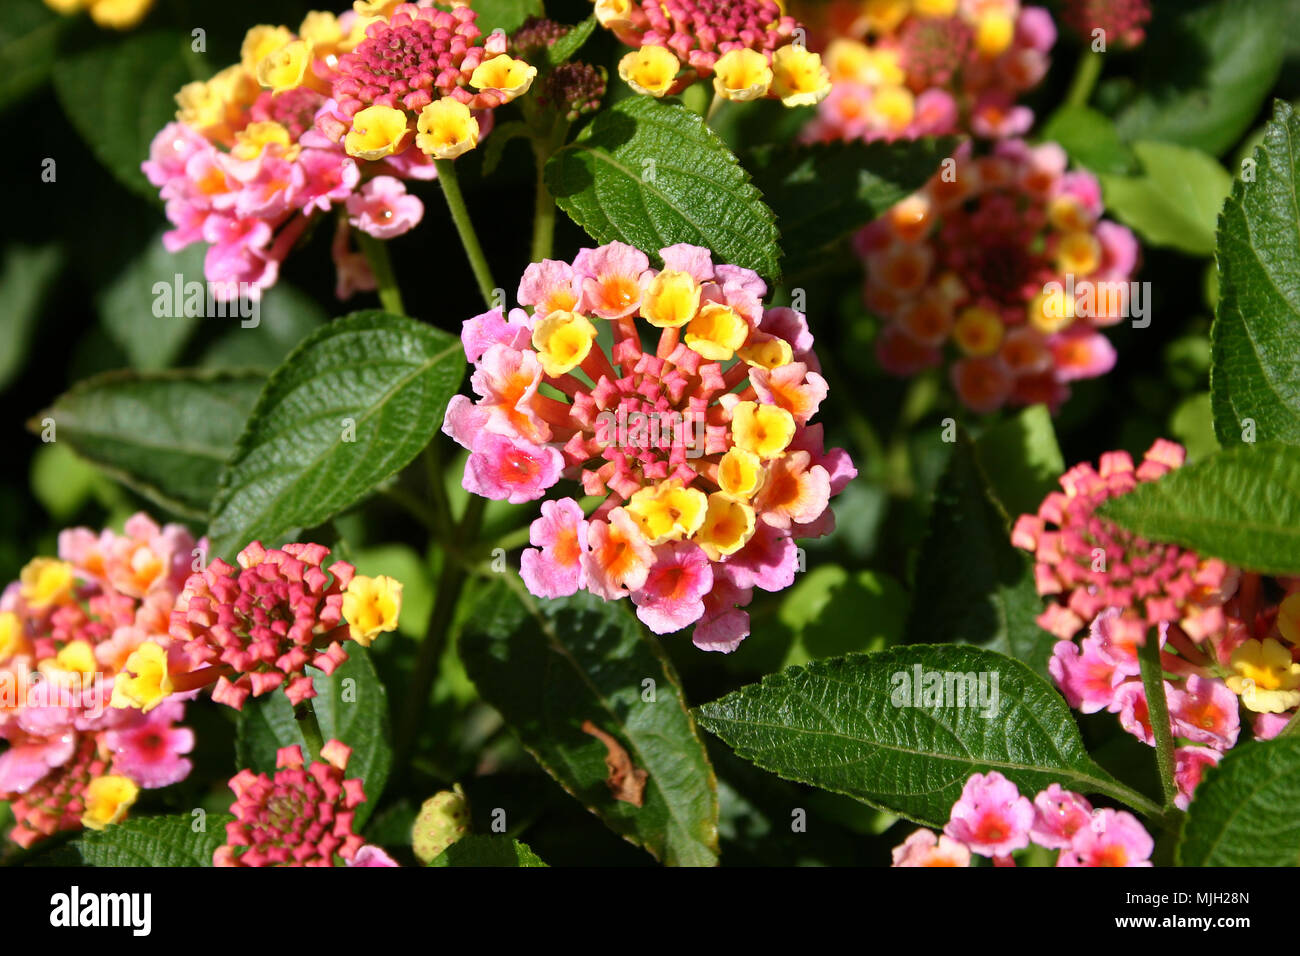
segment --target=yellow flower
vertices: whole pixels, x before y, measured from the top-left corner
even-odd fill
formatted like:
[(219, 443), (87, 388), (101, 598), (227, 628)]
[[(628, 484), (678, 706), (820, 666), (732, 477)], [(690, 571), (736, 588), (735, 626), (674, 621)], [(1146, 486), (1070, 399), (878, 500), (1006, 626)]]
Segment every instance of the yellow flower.
[(740, 447), (732, 447), (719, 460), (717, 481), (723, 493), (737, 500), (747, 500), (753, 497), (764, 483), (766, 473), (758, 456), (752, 452)]
[(825, 60), (829, 75), (833, 82), (851, 81), (874, 87), (882, 85), (899, 85), (905, 81), (905, 73), (902, 68), (899, 53), (895, 50), (872, 48), (859, 41), (845, 38), (834, 39), (827, 49)]
[(253, 159), (262, 154), (268, 145), (277, 145), (287, 152), (292, 148), (292, 141), (288, 130), (279, 123), (272, 121), (253, 122), (236, 134), (235, 143), (230, 153), (236, 158), (243, 160)]
[(276, 94), (296, 88), (302, 84), (313, 58), (313, 50), (310, 44), (300, 39), (289, 43), (263, 58), (258, 64), (256, 70), (256, 77), (260, 85), (269, 89)]
[(1259, 713), (1282, 713), (1300, 705), (1300, 663), (1293, 662), (1290, 650), (1272, 637), (1262, 641), (1251, 639), (1244, 642), (1231, 654), (1230, 663), (1236, 674), (1227, 678), (1225, 682), (1230, 689), (1241, 697), (1242, 702), (1249, 710)]
[(569, 373), (587, 358), (597, 333), (593, 324), (582, 314), (559, 310), (548, 314), (535, 325), (532, 336), (532, 343), (538, 354), (538, 358), (546, 374), (553, 377)]
[(78, 13), (88, 7), (92, 0), (45, 0), (46, 5), (60, 15), (70, 15)]
[(627, 54), (620, 60), (618, 69), (620, 77), (638, 93), (655, 97), (662, 97), (670, 91), (680, 67), (680, 63), (677, 57), (665, 47), (648, 45)]
[(176, 115), (178, 121), (200, 132), (221, 131), (245, 103), (251, 103), (260, 90), (252, 76), (244, 71), (242, 65), (236, 64), (217, 73), (206, 82), (198, 81), (185, 84), (175, 96), (179, 108)]
[(406, 113), (394, 108), (380, 105), (374, 105), (361, 110), (353, 117), (352, 128), (345, 138), (345, 150), (349, 155), (366, 160), (377, 160), (398, 153), (404, 147), (408, 132)]
[(108, 775), (95, 778), (88, 783), (83, 795), (85, 809), (81, 822), (88, 829), (101, 830), (122, 820), (138, 797), (139, 788), (130, 778), (119, 775)]
[(394, 578), (382, 575), (377, 577), (355, 576), (349, 584), (343, 595), (342, 616), (348, 622), (351, 639), (368, 648), (378, 634), (394, 631), (398, 626), (402, 600), (403, 585)]
[(142, 644), (129, 656), (122, 670), (115, 678), (110, 706), (117, 709), (135, 708), (147, 713), (158, 705), (172, 693), (173, 685), (169, 674), (166, 650), (157, 643), (150, 641)]
[(716, 561), (739, 550), (743, 547), (754, 533), (756, 519), (754, 509), (749, 505), (719, 492), (709, 495), (706, 513), (700, 529), (694, 540), (711, 560)]
[(93, 675), (97, 670), (98, 666), (93, 647), (87, 640), (75, 640), (65, 645), (56, 655), (53, 660), (54, 667), (60, 671), (83, 675)]
[(154, 0), (92, 0), (90, 11), (91, 18), (98, 26), (121, 30), (129, 29), (140, 22), (152, 6)]
[(883, 35), (893, 33), (907, 16), (910, 11), (912, 0), (864, 0), (860, 4), (862, 21), (871, 33)]
[(505, 54), (501, 54), (479, 64), (472, 73), (470, 80), (471, 85), (480, 90), (493, 89), (504, 94), (506, 103), (528, 90), (537, 74), (537, 69), (523, 60), (513, 58)]
[(772, 67), (773, 71), (772, 91), (788, 107), (814, 105), (826, 97), (831, 89), (830, 76), (819, 55), (801, 46), (792, 44), (778, 48), (774, 55)]
[(704, 522), (708, 501), (705, 493), (697, 489), (684, 487), (680, 480), (670, 479), (653, 486), (642, 488), (633, 494), (624, 508), (637, 524), (649, 543), (653, 545), (690, 536), (696, 533)]
[(279, 50), (294, 40), (294, 35), (284, 26), (263, 25), (252, 26), (246, 33), (241, 45), (241, 64), (246, 73), (252, 76), (256, 76), (258, 66), (264, 58)]
[(595, 7), (594, 12), (599, 24), (608, 29), (614, 29), (620, 26), (630, 24), (630, 18), (632, 7), (632, 0), (595, 0)]
[(716, 94), (725, 99), (743, 102), (762, 98), (767, 94), (773, 79), (773, 73), (765, 55), (751, 49), (741, 48), (726, 52), (715, 64), (714, 85)]
[(394, 11), (404, 0), (354, 0), (353, 9), (360, 18), (377, 19), (381, 18), (386, 19), (390, 17)]
[(752, 401), (744, 401), (736, 404), (731, 423), (732, 436), (736, 445), (762, 459), (772, 459), (780, 456), (793, 438), (795, 431), (795, 422), (790, 412), (778, 406), (765, 404), (760, 405)]
[(688, 272), (666, 269), (656, 275), (647, 288), (642, 300), (641, 315), (654, 326), (661, 328), (677, 328), (691, 320), (699, 310), (702, 288)]
[(72, 564), (51, 558), (35, 558), (24, 567), (20, 574), (20, 596), (27, 606), (34, 610), (42, 610), (65, 601), (72, 596), (74, 577)]
[(956, 11), (958, 6), (958, 0), (913, 0), (913, 10), (919, 16), (936, 18), (952, 16)]
[(1075, 299), (1061, 287), (1038, 294), (1027, 306), (1027, 314), (1029, 322), (1045, 334), (1052, 334), (1066, 327), (1075, 319)]
[(0, 613), (0, 664), (21, 653), (25, 652), (28, 646), (21, 618), (14, 612), (6, 611)]
[(793, 362), (793, 349), (787, 341), (775, 336), (766, 340), (752, 342), (737, 350), (736, 355), (748, 364), (770, 370)]
[(1057, 250), (1057, 267), (1060, 272), (1083, 277), (1095, 272), (1101, 263), (1102, 251), (1099, 241), (1088, 231), (1075, 231), (1063, 235), (1060, 239)]
[[(1289, 595), (1279, 604), (1276, 622), (1278, 630), (1282, 637), (1293, 644), (1300, 644), (1300, 590)], [(1, 638), (0, 640), (0, 646), (4, 646)], [(0, 636), (4, 630), (0, 628)], [(0, 660), (4, 655), (0, 653)]]
[(1012, 17), (1005, 13), (990, 13), (981, 17), (976, 24), (975, 37), (975, 46), (981, 56), (991, 59), (1001, 54), (1010, 46), (1014, 36), (1015, 25)]
[(899, 132), (911, 123), (915, 115), (915, 99), (910, 90), (900, 84), (880, 87), (873, 96), (868, 107), (869, 113), (877, 120), (882, 122), (890, 131)]
[(705, 305), (686, 327), (684, 341), (687, 346), (709, 361), (726, 361), (732, 358), (736, 350), (744, 345), (749, 333), (749, 327), (745, 319), (729, 307), (720, 303), (710, 303)]
[(963, 310), (959, 315), (953, 328), (953, 338), (958, 346), (965, 354), (973, 356), (987, 356), (997, 351), (1003, 338), (1004, 326), (998, 314), (984, 307), (972, 306)]
[(479, 138), (479, 124), (465, 104), (450, 98), (443, 98), (424, 106), (417, 121), (416, 145), (421, 151), (438, 159), (453, 159), (474, 148)]

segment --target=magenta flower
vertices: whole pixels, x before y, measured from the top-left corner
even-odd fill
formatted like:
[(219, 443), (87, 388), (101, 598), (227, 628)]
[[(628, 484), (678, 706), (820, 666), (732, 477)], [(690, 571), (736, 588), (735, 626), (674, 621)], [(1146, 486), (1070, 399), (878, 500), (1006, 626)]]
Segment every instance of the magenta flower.
[(1224, 751), (1212, 747), (1186, 746), (1175, 749), (1175, 780), (1178, 790), (1174, 803), (1178, 808), (1186, 810), (1190, 803), (1207, 767), (1217, 765), (1223, 757)]
[(1090, 823), (1093, 813), (1092, 805), (1082, 795), (1065, 790), (1058, 784), (1054, 783), (1034, 797), (1035, 819), (1030, 832), (1032, 842), (1050, 849), (1064, 849), (1071, 846), (1075, 835)]
[(103, 737), (104, 747), (112, 756), (112, 772), (127, 775), (144, 789), (164, 787), (185, 779), (192, 768), (192, 762), (183, 756), (194, 750), (195, 733), (188, 728), (174, 726), (184, 714), (184, 704), (171, 697), (131, 726), (106, 731)]
[(1154, 848), (1154, 841), (1137, 819), (1127, 812), (1107, 808), (1096, 812), (1088, 826), (1078, 829), (1069, 848), (1062, 850), (1056, 865), (1061, 867), (1151, 867), (1150, 856)]
[(418, 225), (424, 213), (423, 203), (418, 197), (408, 194), (405, 185), (399, 180), (390, 176), (379, 176), (365, 183), (360, 192), (350, 196), (346, 202), (349, 221), (352, 226), (378, 239), (390, 239), (403, 234)]
[(237, 798), (230, 809), (236, 819), (226, 825), (226, 843), (214, 852), (214, 866), (334, 866), (336, 856), (348, 862), (358, 855), (365, 841), (354, 832), (355, 807), (366, 800), (360, 779), (343, 779), (351, 750), (337, 740), (329, 740), (321, 750), (321, 759), (305, 767), (300, 747), (281, 748), (277, 754), (277, 770), (273, 777), (242, 769), (228, 784)]
[(919, 829), (911, 834), (904, 842), (892, 851), (892, 867), (970, 867), (971, 851), (967, 847), (945, 835), (937, 835), (928, 829)]
[(1062, 0), (1062, 20), (1083, 39), (1091, 43), (1096, 37), (1096, 31), (1100, 31), (1107, 44), (1113, 44), (1121, 48), (1130, 48), (1140, 45), (1145, 38), (1145, 26), (1152, 16), (1150, 0)]
[(656, 634), (672, 633), (698, 621), (704, 614), (703, 598), (713, 587), (713, 575), (710, 562), (702, 549), (684, 541), (670, 541), (655, 547), (655, 557), (640, 588), (632, 592), (631, 599), (637, 610), (637, 617)]
[(1020, 794), (1016, 785), (994, 770), (988, 774), (973, 774), (963, 788), (962, 795), (954, 806), (944, 833), (968, 847), (975, 853), (989, 857), (1004, 857), (1029, 845), (1030, 829), (1035, 821), (1035, 806)]
[(581, 556), (588, 550), (588, 524), (579, 505), (571, 498), (542, 502), (541, 516), (530, 525), (530, 543), (536, 547), (524, 550), (520, 559), (521, 576), (530, 592), (540, 597), (555, 598), (572, 595), (587, 584)]

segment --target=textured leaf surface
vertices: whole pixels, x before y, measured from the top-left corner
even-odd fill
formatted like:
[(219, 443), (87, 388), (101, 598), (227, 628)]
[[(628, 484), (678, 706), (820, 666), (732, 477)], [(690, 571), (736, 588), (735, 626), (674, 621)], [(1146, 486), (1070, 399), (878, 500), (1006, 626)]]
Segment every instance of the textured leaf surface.
[(149, 145), (159, 130), (174, 118), (176, 107), (173, 95), (187, 82), (204, 78), (209, 72), (202, 57), (192, 52), (189, 33), (162, 31), (135, 34), (60, 61), (54, 68), (55, 87), (64, 110), (99, 161), (132, 191), (158, 202), (158, 193), (140, 170), (140, 164), (148, 157)]
[(1141, 536), (1157, 541), (1172, 542), (1248, 570), (1275, 575), (1300, 575), (1300, 448), (1278, 444), (1236, 446), (1177, 469), (1155, 482), (1140, 483), (1134, 491), (1106, 503), (1102, 513)]
[(195, 818), (188, 814), (131, 818), (100, 831), (85, 831), (77, 842), (83, 860), (93, 867), (211, 867), (214, 851), (225, 842), (225, 824), (234, 818), (226, 814), (210, 814), (205, 817), (203, 832), (194, 832)]
[[(717, 798), (715, 777), (671, 666), (625, 606), (607, 603), (586, 593), (529, 607), (512, 588), (499, 584), (486, 590), (475, 606), (459, 645), (467, 669), (483, 697), (499, 710), (540, 764), (568, 791), (618, 833), (669, 865), (714, 865), (717, 860)], [(607, 785), (606, 744), (581, 728), (587, 720), (619, 741), (635, 767), (647, 773), (642, 807), (614, 799)], [(653, 700), (644, 700), (645, 680), (654, 681)]]
[(208, 372), (180, 370), (173, 372), (108, 372), (78, 384), (32, 421), (32, 429), (40, 429), (43, 418), (55, 419), (57, 440), (69, 443), (80, 455), (155, 502), (187, 517), (202, 519), (218, 485), (218, 479), (266, 380), (259, 372)]
[(1211, 396), (1217, 437), (1224, 446), (1242, 442), (1246, 418), (1253, 422), (1256, 441), (1276, 440), (1300, 446), (1300, 269), (1300, 122), (1292, 106), (1278, 101), (1273, 120), (1267, 126), (1262, 148), (1255, 151), (1255, 182), (1237, 181), (1221, 217), (1218, 238), (1219, 301), (1212, 336)]
[(1300, 816), (1295, 811), (1300, 802), (1300, 737), (1289, 736), (1258, 743), (1245, 743), (1229, 751), (1218, 766), (1208, 768), (1188, 810), (1177, 853), (1180, 866), (1300, 866)]
[(1144, 174), (1139, 176), (1102, 176), (1106, 205), (1109, 211), (1140, 234), (1151, 245), (1167, 246), (1199, 257), (1213, 254), (1219, 212), (1231, 188), (1231, 177), (1213, 157), (1197, 150), (1161, 142), (1144, 141), (1133, 144), (1133, 150), (1143, 165)]
[(937, 487), (929, 527), (915, 572), (914, 598), (906, 629), (908, 644), (969, 643), (980, 644), (1013, 656), (1044, 676), (1055, 639), (1034, 620), (1042, 609), (1029, 558), (1010, 544), (1008, 517), (991, 498), (972, 443), (962, 434), (953, 450), (951, 460)]
[(700, 117), (678, 105), (635, 95), (600, 113), (575, 142), (558, 151), (546, 164), (546, 183), (559, 206), (601, 244), (616, 240), (632, 244), (653, 256), (663, 247), (685, 242), (710, 248), (716, 260), (752, 269), (770, 279), (779, 275), (780, 250), (772, 213), (732, 153)]
[[(329, 677), (309, 668), (318, 695), (312, 702), (325, 741), (337, 738), (353, 750), (344, 776), (361, 779), (367, 800), (357, 808), (358, 826), (370, 816), (382, 795), (392, 763), (387, 693), (366, 651), (349, 642), (347, 649), (350, 658)], [(276, 767), (276, 750), (288, 746), (306, 747), (306, 741), (294, 716), (293, 708), (281, 689), (265, 697), (248, 701), (240, 713), (236, 746), (236, 762), (240, 768), (249, 768), (257, 772), (273, 773)]]
[(1286, 9), (1291, 0), (1220, 0), (1212, 3), (1179, 3), (1159, 5), (1148, 40), (1140, 50), (1144, 69), (1139, 79), (1139, 93), (1117, 116), (1117, 128), (1126, 139), (1156, 139), (1196, 147), (1218, 156), (1233, 145), (1248, 129), (1277, 77), (1283, 61), (1282, 18), (1295, 16)]
[[(785, 778), (845, 794), (929, 826), (942, 827), (970, 774), (998, 770), (1030, 796), (1055, 781), (1075, 791), (1117, 794), (1123, 788), (1087, 755), (1068, 706), (1050, 685), (1016, 660), (979, 648), (946, 645), (902, 647), (792, 667), (696, 709), (701, 723), (746, 759)], [(929, 672), (998, 674), (997, 715), (987, 718), (977, 706), (895, 706), (891, 699), (905, 674), (911, 679), (917, 667)]]
[(452, 844), (428, 865), (435, 867), (544, 867), (548, 866), (527, 845), (508, 837), (470, 834)]
[(1033, 405), (982, 433), (975, 443), (976, 458), (990, 483), (993, 495), (1001, 504), (1012, 521), (1020, 514), (1034, 512), (1048, 493), (1060, 488), (1059, 479), (1065, 470), (1064, 459), (1057, 441), (1051, 415), (1045, 405)]
[(380, 312), (361, 312), (330, 323), (304, 341), (268, 380), (223, 477), (212, 508), (211, 536), (214, 555), (228, 558), (253, 539), (278, 545), (357, 502), (381, 482), (409, 463), (439, 430), (446, 405), (463, 378), (465, 363), (460, 341), (413, 320)]

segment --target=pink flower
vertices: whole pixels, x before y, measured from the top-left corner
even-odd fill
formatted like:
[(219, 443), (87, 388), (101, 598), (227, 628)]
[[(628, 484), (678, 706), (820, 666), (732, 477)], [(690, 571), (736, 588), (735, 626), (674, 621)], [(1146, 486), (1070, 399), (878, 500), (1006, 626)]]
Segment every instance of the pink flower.
[(402, 181), (389, 176), (378, 176), (366, 183), (359, 193), (350, 196), (346, 203), (350, 224), (375, 238), (385, 240), (401, 235), (418, 225), (425, 211), (420, 198), (408, 194)]
[(527, 314), (521, 309), (512, 309), (507, 320), (500, 309), (495, 309), (465, 321), (462, 325), (461, 339), (468, 361), (476, 364), (492, 345), (503, 345), (514, 351), (526, 349), (531, 339), (532, 324)]
[(361, 847), (351, 859), (345, 864), (349, 867), (396, 867), (400, 865), (380, 847), (375, 845), (366, 845)]
[(1071, 846), (1059, 855), (1057, 867), (1152, 867), (1149, 857), (1154, 849), (1154, 841), (1137, 819), (1127, 812), (1106, 808), (1094, 813), (1091, 824), (1076, 831)]
[(694, 644), (702, 650), (730, 653), (735, 650), (750, 632), (750, 620), (748, 612), (744, 608), (752, 601), (753, 589), (737, 587), (732, 580), (731, 565), (719, 565), (715, 571), (713, 588), (704, 598), (704, 613), (695, 626), (692, 637)]
[(1085, 640), (1083, 648), (1070, 640), (1061, 640), (1054, 645), (1053, 654), (1048, 663), (1049, 672), (1060, 688), (1070, 706), (1086, 713), (1093, 713), (1109, 708), (1115, 696), (1116, 688), (1124, 678), (1113, 662), (1101, 654), (1097, 646)]
[(537, 263), (532, 263), (525, 270), (517, 292), (517, 298), (520, 305), (534, 307), (534, 318), (538, 320), (555, 311), (570, 311), (577, 305), (582, 293), (580, 278), (569, 263), (550, 259)]
[(229, 783), (237, 799), (230, 809), (236, 819), (226, 825), (226, 843), (214, 852), (214, 866), (333, 866), (336, 856), (350, 862), (363, 847), (363, 838), (354, 832), (355, 807), (366, 800), (360, 779), (343, 779), (351, 750), (337, 740), (329, 740), (321, 750), (321, 759), (305, 767), (301, 750), (296, 746), (278, 750), (274, 778), (242, 769)]
[(971, 851), (987, 857), (1002, 857), (1028, 846), (1030, 829), (1035, 819), (1034, 805), (1020, 794), (1015, 785), (994, 770), (988, 774), (973, 774), (964, 786), (961, 798), (954, 805), (944, 833), (968, 847)]
[(467, 491), (494, 500), (505, 500), (516, 504), (537, 499), (559, 479), (564, 460), (557, 450), (549, 446), (535, 444), (523, 439), (483, 431), (475, 442), (466, 466), (462, 484)]
[[(1117, 713), (1122, 727), (1149, 746), (1155, 746), (1154, 732), (1150, 722), (1150, 713), (1144, 686), (1140, 680), (1128, 680), (1118, 685), (1111, 703), (1107, 708), (1110, 712)], [(1165, 681), (1165, 690), (1167, 697), (1172, 686)]]
[(1051, 849), (1064, 849), (1070, 847), (1076, 832), (1090, 824), (1093, 812), (1092, 805), (1082, 795), (1065, 790), (1058, 784), (1053, 783), (1034, 798), (1035, 818), (1030, 834), (1033, 843)]
[(892, 850), (892, 867), (970, 867), (971, 851), (967, 847), (945, 835), (937, 835), (932, 831), (925, 829), (917, 829), (902, 844)]
[(182, 757), (193, 750), (195, 739), (193, 731), (188, 728), (174, 726), (183, 716), (184, 706), (179, 700), (169, 699), (145, 715), (134, 726), (106, 731), (104, 738), (105, 747), (111, 753), (114, 772), (124, 774), (146, 789), (163, 787), (186, 779), (192, 767), (191, 761)]
[(582, 291), (582, 310), (606, 319), (616, 319), (631, 315), (640, 307), (642, 293), (650, 278), (649, 260), (644, 253), (632, 246), (619, 242), (613, 242), (596, 249), (583, 249), (573, 263), (573, 271)]
[(1224, 751), (1210, 747), (1188, 746), (1175, 749), (1175, 780), (1178, 790), (1174, 805), (1181, 809), (1187, 809), (1207, 767), (1217, 765), (1222, 758)]
[(587, 583), (581, 557), (588, 549), (588, 524), (579, 505), (571, 498), (542, 502), (541, 517), (533, 521), (530, 527), (530, 543), (536, 546), (522, 552), (520, 560), (521, 577), (532, 594), (540, 597), (555, 598), (574, 594)]
[(655, 559), (641, 588), (632, 592), (631, 599), (637, 607), (637, 617), (656, 634), (665, 634), (680, 630), (699, 620), (705, 611), (703, 598), (713, 587), (713, 575), (709, 560), (700, 547), (687, 541), (672, 541), (655, 548)]
[(1195, 743), (1206, 744), (1222, 752), (1236, 744), (1240, 725), (1238, 698), (1221, 680), (1193, 674), (1186, 679), (1182, 688), (1174, 687), (1168, 692), (1168, 704), (1175, 736), (1181, 736)]

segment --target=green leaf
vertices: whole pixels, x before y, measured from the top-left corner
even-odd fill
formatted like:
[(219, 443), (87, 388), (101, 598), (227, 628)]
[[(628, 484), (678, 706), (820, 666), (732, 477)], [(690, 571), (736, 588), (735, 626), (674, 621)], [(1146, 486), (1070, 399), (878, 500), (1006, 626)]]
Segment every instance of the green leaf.
[(897, 580), (885, 574), (864, 570), (852, 574), (840, 565), (826, 564), (803, 574), (782, 598), (778, 619), (793, 633), (795, 639), (785, 664), (803, 664), (810, 659), (837, 656), (848, 653), (880, 649), (901, 639), (907, 607), (907, 594)]
[[(225, 843), (225, 824), (234, 818), (227, 814), (207, 814), (205, 818), (195, 818), (188, 813), (171, 816), (134, 817), (100, 831), (85, 831), (77, 842), (82, 857), (88, 865), (101, 867), (211, 867), (214, 851)], [(201, 819), (203, 828), (201, 832), (194, 832)]]
[(473, 7), (477, 14), (476, 24), (485, 34), (499, 29), (512, 34), (530, 16), (544, 16), (542, 0), (474, 0)]
[(1300, 355), (1295, 346), (1300, 337), (1300, 160), (1300, 118), (1291, 105), (1278, 100), (1261, 148), (1255, 152), (1255, 182), (1237, 181), (1222, 213), (1218, 238), (1219, 297), (1216, 320), (1212, 329), (1213, 357), (1210, 380), (1216, 434), (1224, 446), (1240, 443), (1249, 418), (1256, 441), (1276, 440), (1300, 446)]
[(1111, 119), (1098, 111), (1086, 106), (1066, 105), (1057, 110), (1044, 124), (1037, 138), (1043, 142), (1057, 142), (1073, 161), (1097, 173), (1127, 175), (1136, 171), (1136, 159), (1122, 141)]
[(460, 384), (465, 366), (462, 347), (457, 339), (409, 318), (374, 311), (357, 313), (327, 324), (299, 345), (267, 382), (222, 479), (213, 506), (209, 531), (215, 555), (228, 557), (254, 539), (277, 544), (355, 504), (416, 457), (441, 426), (446, 405)]
[(11, 245), (5, 247), (0, 268), (0, 300), (6, 304), (0, 312), (0, 392), (4, 389), (22, 368), (43, 303), (63, 265), (62, 251), (56, 246), (49, 245), (38, 248)]
[(434, 867), (544, 867), (548, 866), (527, 845), (508, 837), (470, 834), (455, 842), (427, 865)]
[[(461, 656), (481, 695), (500, 711), (538, 762), (569, 792), (615, 831), (669, 865), (714, 865), (717, 861), (718, 808), (715, 777), (686, 705), (678, 679), (658, 644), (647, 637), (627, 608), (586, 594), (536, 605), (514, 581), (487, 588), (477, 601), (460, 641)], [(634, 767), (647, 773), (641, 807), (614, 798), (607, 784), (606, 743), (582, 729), (585, 721), (619, 741)]]
[(794, 273), (816, 264), (825, 254), (825, 248), (887, 212), (889, 208), (921, 187), (932, 176), (943, 159), (951, 155), (959, 142), (954, 136), (888, 143), (841, 143), (794, 147), (764, 147), (754, 151), (749, 167), (756, 182), (774, 212), (787, 255), (785, 272)]
[(1035, 622), (1043, 606), (1035, 585), (1030, 557), (1011, 545), (1008, 516), (991, 497), (973, 445), (963, 432), (959, 434), (947, 468), (936, 489), (930, 521), (915, 572), (912, 607), (905, 630), (908, 644), (966, 643), (981, 644), (1022, 661), (1043, 677), (1056, 639)]
[(1026, 408), (982, 433), (975, 443), (975, 451), (983, 472), (988, 478), (995, 496), (1012, 520), (1020, 514), (1035, 512), (1048, 492), (1059, 490), (1059, 477), (1065, 472), (1065, 463), (1055, 435), (1051, 414), (1042, 404)]
[[(336, 738), (353, 750), (344, 777), (361, 779), (367, 800), (357, 808), (356, 827), (361, 827), (379, 802), (392, 764), (387, 693), (366, 650), (349, 643), (349, 660), (328, 677), (313, 668), (308, 668), (318, 695), (311, 700), (325, 741)], [(262, 698), (249, 700), (240, 713), (236, 742), (236, 765), (259, 772), (274, 773), (277, 749), (290, 746), (308, 747), (287, 697), (280, 689)]]
[(660, 102), (644, 96), (633, 96), (598, 114), (573, 143), (559, 150), (546, 164), (546, 183), (558, 205), (600, 244), (619, 239), (654, 256), (661, 249), (680, 242), (711, 248), (717, 261), (749, 268), (772, 280), (779, 275), (780, 250), (772, 213), (738, 161), (700, 117), (677, 104)]
[(1291, 576), (1300, 574), (1300, 448), (1278, 444), (1239, 445), (1174, 470), (1155, 482), (1139, 483), (1134, 491), (1106, 503), (1099, 513), (1135, 533), (1152, 541), (1173, 543), (1257, 573)]
[(204, 354), (200, 365), (206, 368), (244, 368), (264, 370), (269, 375), (300, 342), (328, 320), (328, 316), (313, 298), (282, 280), (265, 293), (260, 303), (256, 326), (243, 327), (243, 320), (218, 340)]
[(158, 203), (158, 192), (139, 169), (142, 162), (147, 159), (152, 138), (176, 115), (175, 95), (185, 83), (205, 78), (210, 73), (202, 57), (192, 51), (189, 33), (158, 31), (132, 35), (119, 41), (110, 42), (58, 62), (54, 70), (55, 89), (65, 113), (100, 162), (133, 191)]
[(1176, 853), (1181, 866), (1300, 866), (1300, 818), (1294, 811), (1300, 800), (1300, 737), (1288, 736), (1257, 743), (1245, 743), (1229, 751), (1218, 766), (1208, 768), (1192, 799)]
[(1171, 437), (1186, 447), (1188, 461), (1197, 461), (1218, 451), (1220, 446), (1215, 436), (1210, 395), (1206, 392), (1199, 392), (1187, 397), (1176, 406), (1170, 417), (1169, 430)]
[[(844, 794), (931, 827), (943, 827), (969, 775), (996, 769), (1030, 796), (1054, 782), (1076, 791), (1101, 793), (1155, 807), (1117, 782), (1086, 754), (1071, 712), (1057, 691), (1018, 661), (980, 648), (938, 645), (899, 647), (869, 654), (820, 661), (787, 669), (696, 709), (701, 725), (721, 738), (740, 756), (784, 778)], [(918, 667), (925, 673), (987, 675), (988, 702), (997, 675), (997, 708), (935, 704), (913, 706), (911, 683)]]
[(567, 33), (553, 44), (547, 48), (546, 53), (547, 63), (553, 68), (567, 62), (587, 41), (597, 26), (597, 21), (594, 14), (570, 29)]
[(225, 463), (233, 451), (242, 427), (266, 380), (259, 372), (211, 372), (180, 370), (169, 372), (108, 372), (79, 383), (28, 424), (34, 432), (42, 431), (44, 418), (55, 420), (56, 440), (67, 443), (81, 456), (151, 500), (184, 516), (203, 519)]
[[(169, 253), (163, 245), (160, 231), (136, 258), (105, 288), (96, 295), (96, 305), (107, 334), (124, 350), (132, 367), (143, 370), (157, 370), (171, 367), (202, 320), (194, 308), (185, 308), (189, 292), (203, 292), (203, 313), (207, 310), (204, 264), (205, 244), (196, 243), (177, 253)], [(224, 307), (232, 316), (208, 320), (237, 326), (239, 302)]]
[(1155, 139), (1195, 147), (1218, 156), (1228, 149), (1247, 131), (1278, 76), (1283, 57), (1282, 28), (1285, 5), (1277, 0), (1220, 0), (1214, 3), (1162, 5), (1140, 54), (1145, 68), (1139, 79), (1139, 94), (1117, 115), (1117, 127), (1124, 139)]
[(1166, 246), (1196, 256), (1213, 255), (1219, 211), (1232, 188), (1232, 179), (1214, 157), (1197, 150), (1155, 141), (1143, 141), (1132, 145), (1145, 171), (1140, 177), (1101, 175), (1106, 205), (1115, 216), (1135, 230), (1151, 245)]
[(46, 81), (57, 56), (59, 39), (71, 21), (54, 13), (40, 0), (6, 0), (4, 22), (0, 24), (0, 110), (6, 109)]

